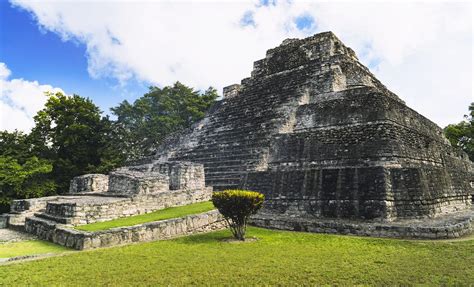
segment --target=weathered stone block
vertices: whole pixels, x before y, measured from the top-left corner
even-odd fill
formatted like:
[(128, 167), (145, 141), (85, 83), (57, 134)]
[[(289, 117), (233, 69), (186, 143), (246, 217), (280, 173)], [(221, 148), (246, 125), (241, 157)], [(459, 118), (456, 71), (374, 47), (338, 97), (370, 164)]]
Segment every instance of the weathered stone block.
[(156, 172), (144, 172), (122, 169), (110, 173), (109, 178), (109, 192), (123, 194), (148, 194), (152, 193), (163, 192), (169, 190), (169, 176)]
[(88, 174), (84, 175), (75, 177), (71, 180), (70, 185), (69, 193), (73, 193), (96, 192), (106, 192), (108, 189), (108, 176), (103, 174)]
[(234, 84), (223, 88), (223, 94), (224, 98), (230, 98), (234, 97), (238, 95), (241, 88), (241, 85), (237, 84)]
[(187, 189), (192, 190), (201, 189), (205, 188), (205, 177), (204, 168), (202, 164), (185, 163), (178, 162), (171, 165), (170, 168), (170, 189), (172, 190)]

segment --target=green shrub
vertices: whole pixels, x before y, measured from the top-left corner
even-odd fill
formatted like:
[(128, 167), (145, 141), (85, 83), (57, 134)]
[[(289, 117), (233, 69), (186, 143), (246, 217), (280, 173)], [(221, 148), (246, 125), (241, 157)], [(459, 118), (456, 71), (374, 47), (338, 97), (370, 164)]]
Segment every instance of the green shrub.
[(241, 240), (245, 240), (245, 233), (249, 217), (257, 212), (262, 206), (264, 199), (264, 195), (258, 192), (243, 190), (224, 190), (226, 191), (212, 193), (212, 201), (214, 205), (224, 217), (229, 225), (231, 231), (236, 239)]

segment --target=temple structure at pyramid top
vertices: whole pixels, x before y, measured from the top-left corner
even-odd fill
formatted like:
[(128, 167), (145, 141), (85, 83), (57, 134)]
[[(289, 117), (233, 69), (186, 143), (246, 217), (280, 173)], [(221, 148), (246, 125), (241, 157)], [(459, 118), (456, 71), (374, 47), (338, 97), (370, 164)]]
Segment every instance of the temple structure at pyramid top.
[(202, 163), (205, 167), (206, 183), (218, 190), (233, 188), (245, 188), (263, 192), (267, 198), (263, 214), (287, 217), (312, 216), (316, 218), (379, 219), (391, 222), (396, 219), (434, 217), (448, 213), (470, 209), (473, 177), (473, 165), (464, 153), (452, 148), (440, 127), (408, 107), (399, 97), (390, 91), (364, 66), (359, 62), (353, 50), (347, 47), (331, 32), (324, 32), (305, 39), (287, 39), (278, 47), (268, 50), (264, 59), (255, 62), (251, 76), (234, 85), (224, 88), (224, 98), (215, 105), (204, 119), (188, 130), (169, 138), (149, 161), (180, 160)]

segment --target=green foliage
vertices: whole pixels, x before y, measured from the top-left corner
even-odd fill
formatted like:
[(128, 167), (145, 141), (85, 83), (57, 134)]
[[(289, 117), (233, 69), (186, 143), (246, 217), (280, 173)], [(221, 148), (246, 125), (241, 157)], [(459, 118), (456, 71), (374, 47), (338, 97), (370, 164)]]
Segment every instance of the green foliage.
[(30, 158), (34, 155), (32, 151), (33, 146), (30, 139), (28, 135), (22, 132), (16, 130), (12, 132), (4, 131), (0, 131), (0, 156), (10, 157), (16, 159), (18, 163), (23, 164), (26, 160)]
[(12, 199), (29, 198), (48, 195), (54, 193), (56, 187), (55, 183), (50, 177), (52, 166), (51, 162), (43, 158), (38, 158), (33, 151), (33, 146), (30, 136), (18, 131), (10, 132), (4, 131), (0, 133), (0, 213), (9, 211), (9, 205)]
[(52, 166), (48, 161), (34, 157), (29, 158), (22, 164), (12, 157), (2, 155), (0, 158), (0, 213), (6, 212), (8, 211), (8, 207), (12, 199), (38, 197), (48, 195), (54, 193), (56, 187), (54, 182), (46, 176), (52, 171)]
[(162, 286), (336, 286), (470, 286), (474, 281), (473, 263), (474, 259), (474, 240), (453, 242), (389, 239), (281, 231), (249, 227), (249, 232), (258, 237), (258, 241), (240, 244), (224, 242), (231, 233), (226, 230), (174, 239), (92, 250), (84, 252), (71, 252), (66, 255), (0, 266), (0, 286)]
[(474, 103), (471, 103), (469, 107), (469, 115), (465, 115), (465, 120), (457, 124), (451, 124), (444, 128), (444, 131), (446, 136), (454, 148), (455, 147), (461, 149), (467, 153), (471, 161), (474, 161)]
[(102, 118), (100, 109), (89, 99), (77, 95), (67, 96), (60, 93), (50, 94), (43, 110), (39, 111), (34, 118), (35, 124), (30, 136), (33, 143), (35, 153), (44, 158), (50, 160), (53, 164), (52, 176), (58, 185), (58, 192), (61, 193), (67, 190), (71, 179), (75, 176), (87, 173), (105, 172), (122, 163), (123, 159), (112, 145), (112, 139), (111, 124), (108, 118)]
[(236, 239), (245, 240), (245, 236), (248, 219), (262, 207), (264, 200), (264, 195), (258, 192), (243, 190), (226, 190), (221, 192), (214, 192), (212, 196), (212, 202), (227, 221), (231, 231)]
[(96, 231), (105, 230), (118, 227), (131, 226), (144, 223), (163, 220), (174, 218), (177, 218), (193, 214), (197, 214), (209, 211), (215, 209), (215, 208), (211, 202), (201, 202), (188, 205), (176, 207), (172, 207), (144, 214), (133, 216), (126, 217), (108, 221), (103, 222), (99, 222), (78, 226), (77, 225), (76, 229), (86, 231)]
[[(100, 109), (89, 99), (77, 95), (67, 96), (60, 93), (47, 93), (48, 99), (43, 109), (34, 118), (36, 124), (29, 135), (16, 131), (11, 133), (4, 131), (0, 133), (0, 153), (4, 166), (0, 167), (7, 176), (1, 186), (0, 205), (4, 207), (13, 199), (51, 194), (51, 190), (61, 193), (68, 190), (70, 180), (75, 176), (90, 173), (106, 173), (124, 163), (126, 159), (134, 159), (147, 155), (157, 148), (166, 136), (180, 129), (188, 127), (198, 120), (203, 118), (205, 113), (217, 98), (216, 90), (211, 88), (201, 93), (178, 82), (172, 86), (161, 88), (151, 87), (149, 92), (131, 104), (125, 101), (111, 111), (117, 116), (117, 121), (113, 122), (107, 117), (102, 117)], [(30, 169), (36, 160), (38, 165), (52, 165), (52, 169), (46, 173)], [(15, 170), (21, 170), (32, 173), (26, 178), (18, 178), (16, 183), (12, 182)]]
[(116, 107), (111, 109), (113, 114), (117, 116), (117, 120), (114, 124), (119, 140), (119, 145), (118, 149), (126, 152), (129, 159), (134, 159), (149, 155), (157, 148), (168, 135), (181, 129), (189, 127), (197, 121), (203, 118), (206, 112), (215, 101), (217, 97), (217, 93), (215, 89), (211, 88), (202, 93), (184, 85), (177, 81), (173, 86), (168, 86), (163, 88), (151, 87), (148, 93), (138, 99), (132, 104), (125, 100)]

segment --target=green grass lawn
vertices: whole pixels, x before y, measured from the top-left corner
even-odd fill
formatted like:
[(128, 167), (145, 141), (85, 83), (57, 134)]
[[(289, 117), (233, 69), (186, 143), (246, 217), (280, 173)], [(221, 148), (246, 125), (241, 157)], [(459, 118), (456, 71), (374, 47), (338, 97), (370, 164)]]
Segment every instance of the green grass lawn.
[(146, 243), (74, 253), (65, 256), (48, 258), (30, 262), (0, 266), (0, 285), (11, 286), (36, 285), (47, 286), (54, 285), (87, 286), (107, 285), (111, 286), (148, 285), (242, 285), (313, 285), (326, 284), (349, 285), (412, 285), (416, 284), (435, 285), (468, 285), (474, 283), (474, 241), (444, 242), (408, 241), (266, 230), (258, 228), (249, 228), (249, 236), (258, 237), (259, 241), (239, 244), (222, 242), (231, 235), (227, 230), (171, 240)]
[(50, 253), (57, 253), (66, 251), (70, 249), (48, 242), (44, 241), (34, 240), (28, 240), (30, 241), (25, 241), (6, 243), (0, 243), (0, 258), (7, 258), (21, 256), (30, 255), (34, 255)]
[(196, 214), (201, 213), (215, 209), (211, 201), (202, 202), (184, 206), (174, 207), (168, 208), (145, 214), (121, 218), (109, 221), (103, 222), (99, 222), (75, 227), (76, 229), (84, 231), (94, 231), (105, 230), (118, 227), (131, 226), (144, 223), (181, 217), (192, 214)]

